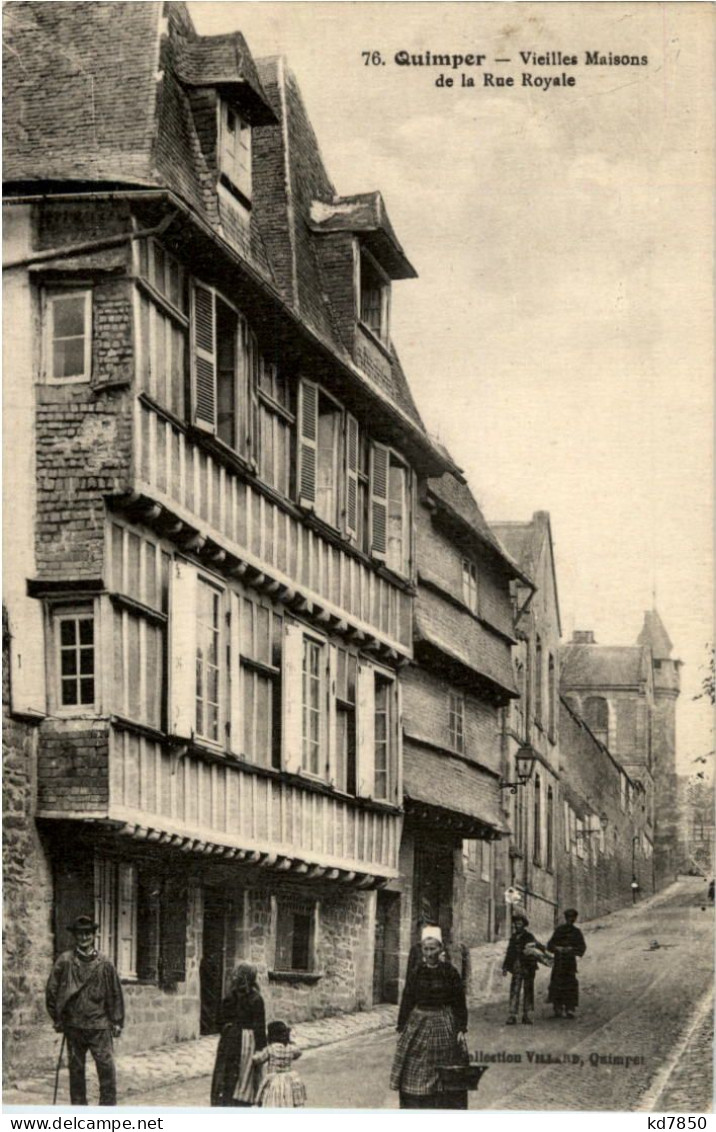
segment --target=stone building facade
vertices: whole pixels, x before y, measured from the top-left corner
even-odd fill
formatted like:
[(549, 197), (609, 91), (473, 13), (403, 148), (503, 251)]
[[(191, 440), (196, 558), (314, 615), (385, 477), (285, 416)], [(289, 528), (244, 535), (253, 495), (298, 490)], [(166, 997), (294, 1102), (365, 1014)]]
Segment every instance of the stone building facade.
[(281, 60), (254, 61), (241, 34), (199, 38), (183, 4), (17, 3), (9, 15), (5, 169), (6, 435), (5, 518), (13, 534), (5, 564), (9, 682), (6, 909), (14, 925), (6, 940), (6, 964), (23, 962), (23, 976), (10, 975), (10, 1065), (43, 1060), (48, 1025), (38, 1003), (51, 957), (68, 945), (67, 924), (80, 912), (95, 911), (101, 948), (115, 961), (126, 988), (129, 1027), (139, 1048), (216, 1031), (218, 1003), (238, 958), (256, 960), (270, 1006), (289, 1020), (369, 1006), (374, 998), (378, 894), (398, 878), (403, 817), (401, 671), (412, 658), (417, 484), (454, 468), (425, 432), (389, 335), (392, 282), (414, 275), (377, 192), (338, 198), (326, 171), (294, 78)]
[[(504, 795), (509, 807), (511, 838), (500, 850), (500, 880), (503, 892), (511, 887), (521, 895), (520, 907), (528, 914), (531, 929), (541, 938), (551, 933), (559, 907), (557, 845), (560, 797), (559, 714), (559, 661), (560, 617), (553, 544), (549, 514), (540, 510), (528, 522), (498, 522), (491, 527), (511, 557), (517, 562), (529, 582), (516, 585), (513, 594), (514, 623), (517, 642), (513, 656), (518, 697), (503, 715), (506, 779), (516, 781), (514, 755), (526, 746), (536, 760), (529, 782)], [(500, 934), (509, 934), (509, 924), (505, 922)], [(507, 909), (502, 902), (502, 917), (507, 917)]]
[[(566, 698), (560, 698), (560, 802), (556, 841), (555, 867), (558, 878), (560, 907), (577, 907), (581, 921), (601, 916), (652, 892), (652, 848), (646, 833), (646, 809), (644, 792), (573, 709)], [(640, 887), (632, 889), (633, 881)]]

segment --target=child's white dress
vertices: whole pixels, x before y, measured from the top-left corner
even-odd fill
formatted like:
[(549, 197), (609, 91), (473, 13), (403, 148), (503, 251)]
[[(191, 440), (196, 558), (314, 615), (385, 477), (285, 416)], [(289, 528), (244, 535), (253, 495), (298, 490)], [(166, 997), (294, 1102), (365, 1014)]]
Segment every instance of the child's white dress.
[(266, 1065), (266, 1075), (260, 1086), (256, 1101), (257, 1106), (274, 1108), (289, 1107), (304, 1107), (306, 1102), (306, 1092), (305, 1087), (298, 1073), (291, 1068), (292, 1062), (301, 1056), (301, 1052), (294, 1043), (283, 1044), (275, 1042), (269, 1044), (261, 1051), (255, 1054), (253, 1060), (256, 1065)]

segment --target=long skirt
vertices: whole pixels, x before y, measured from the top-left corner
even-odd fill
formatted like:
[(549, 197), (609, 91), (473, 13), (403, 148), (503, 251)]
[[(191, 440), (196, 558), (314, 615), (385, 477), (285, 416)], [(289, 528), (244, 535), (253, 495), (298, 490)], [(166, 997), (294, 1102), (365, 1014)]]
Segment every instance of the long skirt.
[(577, 969), (575, 957), (571, 956), (563, 956), (556, 954), (548, 991), (548, 1002), (552, 1003), (556, 1008), (564, 1008), (571, 1012), (578, 1006), (579, 998), (579, 985), (576, 973)]
[(255, 1038), (253, 1029), (243, 1027), (234, 1023), (230, 1023), (223, 1028), (218, 1046), (211, 1088), (211, 1106), (216, 1107), (249, 1106), (255, 1103), (256, 1092), (255, 1083), (256, 1072), (252, 1061), (255, 1050)]
[(436, 1009), (413, 1008), (406, 1025), (398, 1040), (390, 1077), (390, 1088), (399, 1091), (401, 1107), (467, 1108), (467, 1093), (444, 1091), (438, 1070), (438, 1066), (462, 1063), (463, 1055), (457, 1043), (457, 1032), (452, 1011), (447, 1005)]
[(297, 1072), (290, 1070), (270, 1073), (264, 1080), (259, 1090), (257, 1103), (260, 1107), (273, 1108), (288, 1108), (305, 1106), (306, 1100), (306, 1092), (305, 1087)]

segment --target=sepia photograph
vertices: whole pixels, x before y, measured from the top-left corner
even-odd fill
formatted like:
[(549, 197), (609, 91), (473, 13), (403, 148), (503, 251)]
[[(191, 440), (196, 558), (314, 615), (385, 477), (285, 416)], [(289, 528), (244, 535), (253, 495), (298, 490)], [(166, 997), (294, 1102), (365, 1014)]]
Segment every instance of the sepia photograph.
[(3, 1112), (121, 1107), (151, 1115), (201, 1109), (530, 1113), (686, 1113), (702, 1129), (713, 1106), (714, 854), (713, 369), (714, 7), (706, 2), (597, 2), (8, 0), (3, 9)]

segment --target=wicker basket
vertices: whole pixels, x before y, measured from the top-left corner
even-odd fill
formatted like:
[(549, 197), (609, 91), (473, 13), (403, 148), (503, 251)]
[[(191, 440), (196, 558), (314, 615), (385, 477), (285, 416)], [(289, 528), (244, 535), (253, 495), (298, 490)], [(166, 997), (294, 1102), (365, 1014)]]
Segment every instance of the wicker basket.
[(490, 1066), (474, 1063), (439, 1066), (438, 1069), (443, 1090), (448, 1091), (477, 1090), (482, 1076)]

